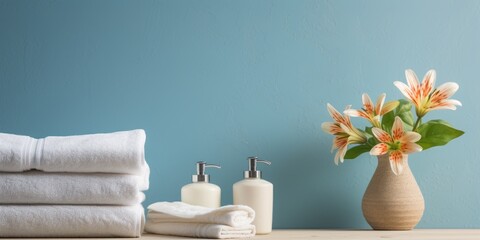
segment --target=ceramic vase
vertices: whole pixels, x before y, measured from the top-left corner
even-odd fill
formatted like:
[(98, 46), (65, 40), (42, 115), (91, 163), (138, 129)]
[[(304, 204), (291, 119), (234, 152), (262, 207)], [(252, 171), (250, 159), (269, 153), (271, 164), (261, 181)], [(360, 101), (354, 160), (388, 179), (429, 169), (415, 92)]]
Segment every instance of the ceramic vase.
[(364, 217), (371, 227), (376, 230), (410, 230), (414, 228), (420, 220), (423, 214), (425, 206), (423, 196), (417, 183), (408, 165), (408, 159), (406, 162), (403, 170), (401, 174), (395, 175), (391, 169), (388, 157), (388, 155), (378, 156), (378, 165), (363, 197), (362, 204), (362, 209)]

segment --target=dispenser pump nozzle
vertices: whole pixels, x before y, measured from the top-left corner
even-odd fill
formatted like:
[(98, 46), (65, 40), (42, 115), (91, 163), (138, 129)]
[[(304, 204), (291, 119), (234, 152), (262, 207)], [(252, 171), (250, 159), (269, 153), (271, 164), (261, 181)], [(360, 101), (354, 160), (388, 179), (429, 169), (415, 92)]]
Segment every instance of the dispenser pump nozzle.
[(210, 176), (207, 174), (205, 174), (205, 168), (209, 167), (222, 168), (218, 165), (212, 164), (208, 164), (204, 161), (200, 161), (196, 163), (197, 173), (196, 175), (192, 175), (192, 182), (204, 182), (208, 183), (210, 179)]
[(257, 163), (264, 163), (268, 165), (272, 165), (270, 161), (263, 160), (259, 160), (258, 157), (252, 156), (253, 157), (248, 157), (247, 159), (249, 163), (249, 167), (247, 172), (246, 170), (244, 173), (244, 177), (247, 178), (261, 178), (261, 171), (258, 171), (257, 168)]

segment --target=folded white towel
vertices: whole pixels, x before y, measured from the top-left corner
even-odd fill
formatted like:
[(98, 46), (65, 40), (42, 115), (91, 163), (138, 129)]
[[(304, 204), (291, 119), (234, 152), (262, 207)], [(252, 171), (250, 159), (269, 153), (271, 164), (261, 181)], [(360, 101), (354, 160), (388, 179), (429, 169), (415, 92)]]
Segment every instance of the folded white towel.
[(50, 172), (94, 172), (121, 173), (142, 175), (149, 170), (144, 158), (144, 146), (146, 137), (144, 130), (138, 130), (126, 131), (103, 134), (95, 134), (71, 136), (59, 137), (47, 137), (43, 139), (36, 139), (26, 136), (10, 134), (0, 133), (0, 171), (13, 172), (18, 172), (35, 169)]
[(240, 205), (230, 205), (217, 208), (210, 208), (190, 205), (182, 202), (158, 202), (148, 206), (148, 219), (153, 223), (206, 223), (226, 225), (234, 227), (240, 227), (248, 225), (254, 220), (255, 214), (254, 210), (248, 206)]
[(148, 182), (145, 182), (144, 178), (136, 175), (115, 174), (101, 173), (48, 173), (37, 171), (30, 171), (22, 173), (0, 173), (0, 204), (91, 204), (130, 205), (139, 204), (145, 199), (145, 195), (141, 191), (148, 190)]
[(141, 205), (127, 206), (82, 206), (60, 205), (4, 205), (0, 207), (0, 237), (139, 237), (143, 231), (144, 221), (144, 212)]
[(233, 227), (224, 225), (216, 224), (188, 223), (154, 223), (148, 220), (145, 226), (145, 231), (152, 233), (166, 235), (171, 235), (192, 237), (201, 238), (218, 238), (222, 239), (231, 238), (247, 238), (255, 236), (255, 225), (248, 225), (241, 227)]

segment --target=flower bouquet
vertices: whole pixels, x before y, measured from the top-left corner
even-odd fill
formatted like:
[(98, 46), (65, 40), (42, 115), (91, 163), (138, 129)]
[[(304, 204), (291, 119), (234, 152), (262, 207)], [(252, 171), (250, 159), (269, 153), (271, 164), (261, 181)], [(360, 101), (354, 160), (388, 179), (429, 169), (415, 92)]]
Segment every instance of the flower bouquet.
[[(426, 114), (433, 110), (446, 109), (455, 110), (457, 106), (461, 106), (461, 102), (450, 98), (459, 88), (458, 84), (453, 82), (444, 83), (437, 88), (434, 87), (436, 76), (435, 70), (428, 71), (420, 83), (413, 70), (407, 69), (405, 73), (408, 85), (395, 80), (394, 84), (408, 100), (401, 99), (385, 103), (386, 94), (384, 93), (379, 96), (375, 105), (367, 93), (362, 94), (363, 109), (352, 109), (348, 105), (342, 114), (335, 109), (331, 104), (327, 104), (327, 108), (334, 122), (324, 122), (321, 129), (334, 136), (332, 150), (338, 149), (333, 161), (337, 164), (345, 159), (353, 159), (366, 152), (376, 156), (388, 155), (391, 169), (395, 175), (401, 174), (409, 154), (437, 146), (445, 145), (450, 141), (462, 135), (463, 131), (453, 128), (450, 124), (442, 120), (423, 121)], [(361, 129), (354, 127), (350, 121), (350, 117), (359, 117), (367, 119), (371, 125)], [(412, 111), (412, 104), (415, 109), (415, 119)], [(357, 145), (349, 149), (349, 145)]]
[[(334, 159), (337, 165), (345, 159), (353, 159), (366, 152), (378, 157), (378, 165), (362, 199), (362, 211), (365, 218), (374, 230), (408, 230), (413, 229), (422, 217), (425, 207), (423, 196), (408, 165), (408, 154), (421, 151), (432, 147), (444, 145), (463, 134), (464, 132), (454, 128), (448, 123), (442, 120), (423, 121), (426, 114), (432, 110), (445, 109), (455, 110), (461, 103), (450, 98), (459, 88), (458, 84), (451, 82), (445, 83), (436, 88), (434, 87), (436, 75), (435, 70), (429, 70), (420, 84), (413, 70), (405, 70), (408, 85), (398, 81), (393, 83), (402, 93), (406, 99), (401, 99), (385, 103), (386, 94), (384, 93), (379, 96), (375, 105), (366, 93), (362, 95), (363, 108), (356, 110), (347, 106), (342, 115), (331, 105), (327, 103), (327, 108), (334, 122), (326, 122), (322, 124), (322, 129), (328, 133), (334, 135), (332, 150), (338, 149)], [(355, 128), (350, 121), (350, 117), (363, 117), (371, 124), (363, 129)], [(415, 109), (415, 119), (412, 109), (413, 105)], [(349, 149), (349, 145), (355, 145)]]

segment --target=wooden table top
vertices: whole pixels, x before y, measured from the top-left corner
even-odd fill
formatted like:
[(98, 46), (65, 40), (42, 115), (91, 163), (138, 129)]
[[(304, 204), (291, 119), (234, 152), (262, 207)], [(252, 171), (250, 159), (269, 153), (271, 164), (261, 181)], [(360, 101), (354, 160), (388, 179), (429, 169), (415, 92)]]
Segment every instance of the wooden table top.
[[(390, 239), (397, 240), (401, 239), (428, 240), (461, 240), (480, 239), (480, 229), (417, 229), (410, 231), (385, 231), (363, 230), (351, 230), (341, 229), (335, 230), (329, 229), (289, 230), (274, 230), (271, 234), (265, 235), (258, 235), (251, 239), (266, 240), (273, 239), (277, 240), (288, 239), (308, 240), (312, 239), (347, 240), (361, 240)], [(170, 239), (174, 240), (185, 239), (193, 239), (193, 238), (169, 236), (157, 235), (145, 233), (141, 238), (133, 238), (131, 239), (152, 240), (157, 240)], [(114, 239), (123, 240), (130, 238), (107, 238), (112, 240)], [(101, 239), (99, 238), (88, 238), (90, 240)], [(76, 238), (66, 238), (66, 240), (73, 240)], [(46, 240), (49, 238), (42, 238), (42, 240)], [(57, 240), (61, 238), (56, 238)]]

